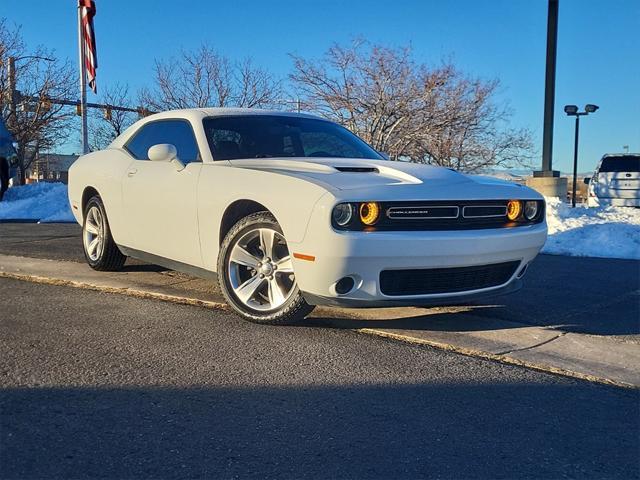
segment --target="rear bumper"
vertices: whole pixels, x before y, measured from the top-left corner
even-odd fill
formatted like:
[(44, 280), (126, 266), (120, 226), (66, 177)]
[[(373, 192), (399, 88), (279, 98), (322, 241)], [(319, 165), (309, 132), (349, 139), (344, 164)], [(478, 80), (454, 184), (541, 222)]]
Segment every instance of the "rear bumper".
[(589, 196), (587, 202), (589, 207), (607, 206), (626, 207), (640, 207), (640, 198), (617, 198), (599, 197)]

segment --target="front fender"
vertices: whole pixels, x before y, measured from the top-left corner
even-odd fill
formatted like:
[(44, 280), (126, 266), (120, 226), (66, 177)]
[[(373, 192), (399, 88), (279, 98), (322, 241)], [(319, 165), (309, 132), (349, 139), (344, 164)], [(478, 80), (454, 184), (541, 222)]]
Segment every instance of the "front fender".
[(239, 168), (216, 163), (204, 165), (198, 184), (198, 216), (200, 239), (204, 268), (215, 271), (221, 240), (219, 233), (223, 215), (229, 205), (239, 200), (248, 200), (259, 203), (272, 213), (280, 225), (288, 242), (299, 243), (304, 237), (310, 217), (317, 202), (327, 192), (325, 188), (305, 180), (272, 172)]

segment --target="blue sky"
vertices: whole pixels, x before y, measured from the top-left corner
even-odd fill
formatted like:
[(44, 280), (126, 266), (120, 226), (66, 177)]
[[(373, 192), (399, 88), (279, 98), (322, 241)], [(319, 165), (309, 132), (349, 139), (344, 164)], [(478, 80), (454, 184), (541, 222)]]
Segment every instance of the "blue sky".
[[(133, 91), (151, 81), (154, 58), (163, 58), (205, 42), (230, 57), (253, 57), (255, 62), (284, 78), (291, 69), (290, 53), (318, 57), (334, 42), (345, 43), (358, 36), (373, 42), (396, 46), (411, 44), (417, 60), (432, 64), (449, 57), (467, 74), (501, 80), (500, 98), (509, 102), (515, 113), (512, 120), (513, 127), (527, 127), (535, 134), (537, 150), (541, 151), (547, 0), (382, 1), (378, 0), (214, 1), (189, 2), (173, 0), (97, 0), (96, 32), (99, 58), (98, 86), (115, 82), (128, 83)], [(561, 111), (564, 104), (598, 103), (601, 109), (581, 122), (580, 171), (590, 170), (603, 153), (622, 151), (622, 145), (629, 145), (632, 151), (640, 151), (640, 0), (560, 0), (555, 130), (554, 139), (554, 167), (566, 171), (571, 169), (573, 150), (573, 122)], [(22, 26), (24, 38), (31, 45), (41, 44), (54, 49), (58, 55), (77, 61), (76, 9), (74, 0), (43, 0), (32, 2), (21, 0), (3, 0), (0, 4), (0, 16)]]

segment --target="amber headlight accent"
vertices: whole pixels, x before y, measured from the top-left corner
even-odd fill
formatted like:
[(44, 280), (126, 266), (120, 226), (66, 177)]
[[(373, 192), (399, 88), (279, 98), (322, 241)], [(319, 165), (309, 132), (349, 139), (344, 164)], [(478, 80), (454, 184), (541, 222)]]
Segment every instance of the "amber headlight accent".
[(360, 219), (363, 224), (369, 226), (374, 225), (378, 221), (380, 213), (380, 208), (377, 202), (367, 202), (361, 204), (359, 208)]
[(522, 202), (515, 200), (510, 200), (507, 205), (507, 216), (509, 220), (514, 221), (519, 217), (522, 211)]

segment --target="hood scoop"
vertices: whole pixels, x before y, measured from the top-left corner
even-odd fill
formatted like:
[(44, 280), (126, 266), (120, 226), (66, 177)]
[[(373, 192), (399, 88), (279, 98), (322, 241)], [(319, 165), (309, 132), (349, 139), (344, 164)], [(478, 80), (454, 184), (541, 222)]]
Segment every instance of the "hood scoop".
[(335, 169), (341, 172), (356, 173), (379, 173), (378, 169), (374, 167), (366, 167), (346, 166), (334, 166)]

